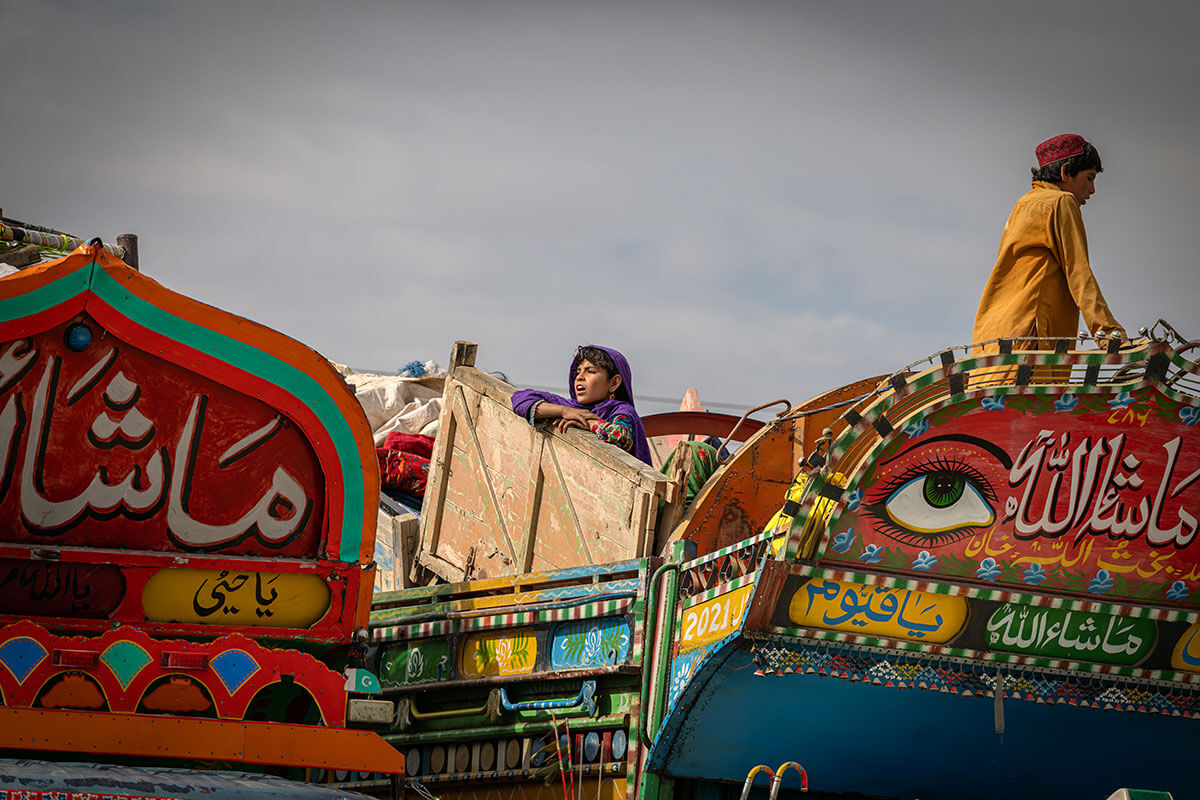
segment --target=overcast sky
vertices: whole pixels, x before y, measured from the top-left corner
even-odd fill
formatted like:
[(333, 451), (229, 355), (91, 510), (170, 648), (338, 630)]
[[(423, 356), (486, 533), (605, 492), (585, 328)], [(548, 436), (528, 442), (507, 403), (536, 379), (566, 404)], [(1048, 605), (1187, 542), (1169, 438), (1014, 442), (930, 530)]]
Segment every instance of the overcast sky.
[(389, 372), (414, 359), (445, 362), (454, 339), (477, 340), (481, 368), (504, 371), (518, 385), (561, 386), (575, 345), (597, 341), (627, 353), (638, 394), (675, 397), (695, 385), (705, 401), (749, 406), (784, 397), (794, 402), (866, 375), (888, 373), (949, 345), (965, 344), (1009, 208), (1028, 187), (1034, 144), (1059, 132), (1078, 132), (1097, 145), (1106, 167), (1084, 212), (1094, 270), (1116, 316), (1131, 332), (1164, 316), (1188, 338), (1200, 338), (1200, 47), (1200, 4), (1140, 2), (508, 2), (91, 2), (0, 0), (0, 77), (5, 88), (0, 136), (0, 205), (4, 215), (86, 237), (138, 233), (143, 271), (178, 291), (278, 328), (342, 363)]

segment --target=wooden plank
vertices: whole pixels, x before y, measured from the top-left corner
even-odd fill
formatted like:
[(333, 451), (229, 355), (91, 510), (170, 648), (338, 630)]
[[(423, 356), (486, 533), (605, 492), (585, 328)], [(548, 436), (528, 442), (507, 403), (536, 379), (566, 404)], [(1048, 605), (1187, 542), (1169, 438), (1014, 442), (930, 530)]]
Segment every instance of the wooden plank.
[(466, 340), (457, 340), (452, 346), (448, 370), (451, 374), (461, 367), (473, 367), (475, 363), (478, 347), (477, 343)]
[(420, 520), (417, 516), (410, 514), (405, 514), (391, 519), (394, 533), (394, 546), (398, 565), (397, 572), (397, 580), (402, 588), (410, 588), (415, 585), (410, 577), (419, 544), (420, 528)]
[(575, 539), (580, 544), (585, 564), (593, 564), (594, 560), (586, 542), (580, 522), (579, 515), (572, 497), (571, 489), (562, 470), (554, 443), (550, 442), (547, 447), (554, 473), (562, 490)]
[(637, 548), (636, 557), (641, 558), (654, 554), (650, 552), (654, 542), (654, 524), (650, 514), (657, 512), (657, 503), (654, 504), (655, 508), (651, 511), (651, 501), (654, 497), (643, 492), (635, 498), (635, 508), (632, 528), (634, 532), (640, 532), (644, 534), (636, 538)]
[(454, 391), (455, 399), (463, 416), (463, 429), (473, 448), (478, 459), (479, 475), (486, 490), (486, 499), (489, 501), (494, 520), (499, 527), (502, 538), (511, 559), (515, 563), (518, 557), (507, 528), (504, 517), (489, 474), (486, 468), (486, 463), (474, 423), (467, 406), (467, 400), (462, 386), (456, 386)]
[(475, 391), (511, 408), (511, 396), (515, 390), (512, 386), (487, 373), (475, 368), (461, 368), (454, 373), (456, 380)]
[(464, 571), (453, 564), (432, 554), (423, 552), (418, 555), (418, 562), (420, 566), (433, 573), (447, 582), (452, 583), (460, 583), (466, 580)]
[(545, 474), (543, 467), (546, 437), (542, 436), (535, 436), (529, 481), (530, 492), (525, 505), (525, 517), (522, 528), (521, 572), (528, 572), (532, 570), (537, 528), (540, 515)]
[[(668, 476), (669, 482), (666, 496), (668, 501), (664, 507), (658, 525), (667, 537), (674, 530), (683, 514), (686, 493), (685, 488), (691, 465), (687, 441), (679, 441), (672, 454), (673, 458)], [(644, 551), (653, 549), (653, 541)]]
[[(447, 379), (445, 386), (439, 424), (439, 433), (436, 439), (431, 468), (431, 477), (424, 500), (420, 526), (420, 552), (426, 554), (436, 553), (438, 547), (450, 474), (449, 465), (456, 433), (457, 423), (452, 404), (446, 401), (453, 382)], [(409, 579), (415, 583), (422, 583), (416, 567), (424, 563), (423, 559), (418, 558)]]
[(537, 463), (535, 449), (540, 438), (523, 419), (513, 414), (509, 406), (482, 396), (475, 427), (481, 432), (479, 443), (484, 453), (487, 467), (507, 529), (512, 532), (514, 544), (518, 553), (517, 563), (523, 562), (522, 540), (530, 499), (535, 489), (529, 479), (531, 466)]

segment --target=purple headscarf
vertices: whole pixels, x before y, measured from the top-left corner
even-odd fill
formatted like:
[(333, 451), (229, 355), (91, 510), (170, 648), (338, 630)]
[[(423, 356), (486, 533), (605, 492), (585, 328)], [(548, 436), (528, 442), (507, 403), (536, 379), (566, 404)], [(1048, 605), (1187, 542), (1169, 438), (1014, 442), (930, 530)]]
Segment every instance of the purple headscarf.
[[(516, 391), (512, 396), (512, 407), (514, 412), (523, 417), (528, 417), (529, 410), (536, 401), (543, 401), (589, 411), (609, 422), (620, 413), (631, 417), (633, 424), (633, 455), (647, 464), (651, 464), (651, 454), (642, 423), (634, 405), (631, 380), (631, 370), (625, 357), (617, 350), (597, 345), (586, 345), (607, 353), (612, 360), (622, 380), (614, 398), (606, 399), (590, 405), (581, 404), (572, 397), (568, 399), (551, 393), (525, 389)], [(568, 372), (568, 387), (573, 387), (576, 369), (581, 358), (577, 350)]]

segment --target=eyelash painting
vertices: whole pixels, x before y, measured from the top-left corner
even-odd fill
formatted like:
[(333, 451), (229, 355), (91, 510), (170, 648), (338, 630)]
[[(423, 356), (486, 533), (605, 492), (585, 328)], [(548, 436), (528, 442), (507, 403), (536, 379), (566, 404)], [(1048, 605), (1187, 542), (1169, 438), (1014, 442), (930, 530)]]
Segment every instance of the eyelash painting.
[(870, 502), (864, 504), (864, 509), (872, 518), (877, 532), (902, 543), (918, 546), (935, 547), (955, 542), (991, 525), (995, 520), (996, 494), (989, 480), (977, 469), (961, 459), (940, 456), (911, 466), (873, 490)]

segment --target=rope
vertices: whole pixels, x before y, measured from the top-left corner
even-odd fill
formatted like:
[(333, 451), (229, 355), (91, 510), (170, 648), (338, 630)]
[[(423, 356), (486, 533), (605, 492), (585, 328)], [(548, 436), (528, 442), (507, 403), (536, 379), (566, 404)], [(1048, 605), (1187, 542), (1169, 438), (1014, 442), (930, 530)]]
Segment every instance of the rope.
[[(13, 226), (0, 222), (0, 241), (11, 241), (17, 243), (32, 244), (39, 247), (59, 252), (69, 252), (86, 243), (84, 239), (74, 237), (58, 232), (46, 232)], [(115, 245), (101, 244), (104, 249), (120, 258), (125, 257), (124, 249)]]
[(603, 736), (600, 736), (600, 751), (599, 766), (597, 774), (597, 794), (596, 799), (601, 800), (601, 796), (604, 777), (604, 770), (605, 746)]
[[(571, 800), (575, 800), (575, 782), (574, 773), (571, 769), (571, 750), (573, 741), (570, 730), (568, 718), (563, 718), (567, 736), (567, 759), (566, 768), (570, 778)], [(582, 788), (582, 774), (581, 776), (581, 790)]]
[[(562, 784), (564, 800), (569, 797), (573, 800), (573, 796), (568, 795), (566, 774), (564, 770), (562, 758), (562, 753), (559, 741), (558, 726), (556, 716), (553, 711), (551, 713), (553, 726), (552, 731)], [(572, 779), (572, 787), (573, 785), (573, 777)]]

